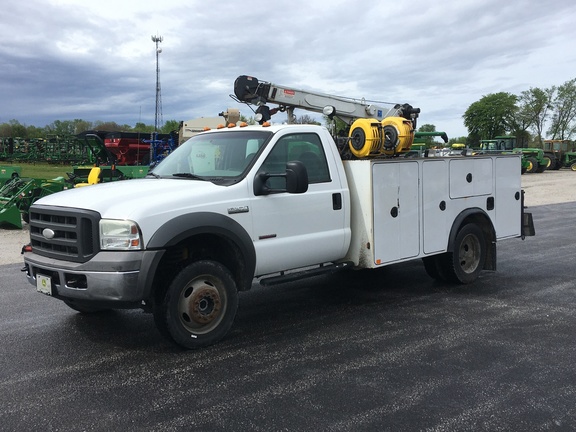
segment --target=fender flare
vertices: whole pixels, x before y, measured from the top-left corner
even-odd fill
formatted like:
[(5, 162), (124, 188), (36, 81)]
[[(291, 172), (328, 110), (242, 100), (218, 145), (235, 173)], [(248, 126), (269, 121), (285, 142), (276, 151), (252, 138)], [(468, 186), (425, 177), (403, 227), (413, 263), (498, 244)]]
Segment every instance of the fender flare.
[(236, 245), (239, 249), (245, 261), (246, 274), (242, 283), (250, 285), (254, 277), (256, 265), (256, 254), (253, 242), (250, 236), (242, 226), (235, 220), (219, 213), (205, 212), (196, 212), (178, 216), (166, 222), (157, 229), (150, 239), (146, 247), (148, 249), (164, 249), (173, 246), (186, 239), (199, 234), (214, 234), (227, 239)]
[(457, 234), (460, 228), (463, 224), (464, 220), (472, 216), (475, 217), (479, 216), (483, 218), (489, 225), (490, 229), (490, 233), (493, 239), (495, 239), (495, 231), (492, 222), (490, 218), (485, 211), (480, 208), (470, 208), (463, 211), (455, 218), (451, 228), (450, 233), (448, 239), (447, 251), (452, 253), (453, 249), (453, 244)]

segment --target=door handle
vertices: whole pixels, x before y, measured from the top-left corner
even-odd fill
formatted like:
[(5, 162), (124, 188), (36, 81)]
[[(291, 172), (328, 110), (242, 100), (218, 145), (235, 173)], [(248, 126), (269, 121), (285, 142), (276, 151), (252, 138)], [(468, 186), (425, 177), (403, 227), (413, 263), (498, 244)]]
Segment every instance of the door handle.
[(332, 197), (333, 210), (341, 210), (342, 208), (342, 197), (341, 193), (334, 193), (333, 192)]

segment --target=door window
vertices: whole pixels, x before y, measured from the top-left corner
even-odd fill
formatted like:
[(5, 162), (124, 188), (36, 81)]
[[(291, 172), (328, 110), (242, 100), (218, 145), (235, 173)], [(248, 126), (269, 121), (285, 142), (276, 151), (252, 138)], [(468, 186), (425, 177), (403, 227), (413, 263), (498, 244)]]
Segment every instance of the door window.
[[(287, 162), (298, 160), (302, 162), (307, 169), (309, 184), (331, 182), (327, 161), (319, 135), (308, 133), (304, 134), (293, 134), (282, 137), (276, 144), (274, 148), (263, 163), (261, 171), (273, 174), (279, 174), (285, 172)], [(267, 180), (266, 186), (272, 189), (285, 189), (286, 185), (285, 178), (271, 178)]]

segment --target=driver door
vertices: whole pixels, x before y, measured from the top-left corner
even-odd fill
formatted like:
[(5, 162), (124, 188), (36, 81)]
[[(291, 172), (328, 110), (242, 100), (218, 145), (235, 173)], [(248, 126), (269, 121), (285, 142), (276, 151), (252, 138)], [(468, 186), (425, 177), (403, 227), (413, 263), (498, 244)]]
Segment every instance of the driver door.
[(285, 179), (277, 177), (269, 178), (266, 185), (276, 192), (265, 195), (251, 197), (251, 205), (253, 221), (253, 239), (257, 256), (257, 265), (256, 274), (261, 275), (336, 260), (343, 257), (347, 250), (349, 235), (346, 214), (350, 210), (344, 207), (345, 201), (339, 179), (334, 180), (319, 136), (314, 133), (298, 133), (285, 135), (278, 140), (263, 162), (258, 172), (279, 173), (285, 172), (287, 161), (300, 160), (308, 168), (309, 186), (307, 192), (300, 194), (291, 194), (279, 191), (285, 188)]

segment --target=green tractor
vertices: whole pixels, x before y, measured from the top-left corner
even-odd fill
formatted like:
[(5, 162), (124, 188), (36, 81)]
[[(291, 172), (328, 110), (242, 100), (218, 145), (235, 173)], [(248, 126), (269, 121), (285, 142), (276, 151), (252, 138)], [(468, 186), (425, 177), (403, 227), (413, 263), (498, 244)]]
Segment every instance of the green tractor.
[(4, 186), (0, 187), (0, 227), (6, 226), (19, 229), (22, 229), (22, 219), (28, 223), (28, 212), (31, 205), (37, 200), (43, 197), (68, 188), (73, 186), (64, 178), (60, 177), (48, 179), (22, 178), (17, 175), (7, 182)]
[(521, 173), (529, 172), (533, 172), (535, 162), (522, 152), (522, 148), (513, 148), (514, 144), (511, 140), (501, 139), (488, 139), (486, 140), (481, 140), (479, 148), (475, 150), (474, 154), (522, 154), (521, 163)]
[(514, 136), (504, 135), (506, 136), (498, 136), (494, 139), (496, 148), (505, 152), (521, 153), (523, 155), (522, 160), (522, 172), (533, 173), (541, 173), (545, 171), (550, 163), (549, 159), (545, 157), (544, 150), (538, 148), (520, 147), (516, 147), (516, 137)]
[(526, 161), (526, 172), (531, 173), (541, 173), (545, 171), (549, 163), (547, 159), (545, 158), (544, 153), (541, 149), (533, 148), (526, 148), (521, 150), (523, 157)]
[(21, 174), (21, 167), (19, 166), (11, 166), (13, 165), (8, 166), (0, 165), (0, 187), (5, 184), (9, 181), (16, 177), (19, 177)]
[(543, 150), (546, 156), (549, 160), (549, 165), (548, 169), (557, 170), (563, 167), (569, 168), (573, 171), (576, 171), (576, 143), (569, 140), (543, 140)]

